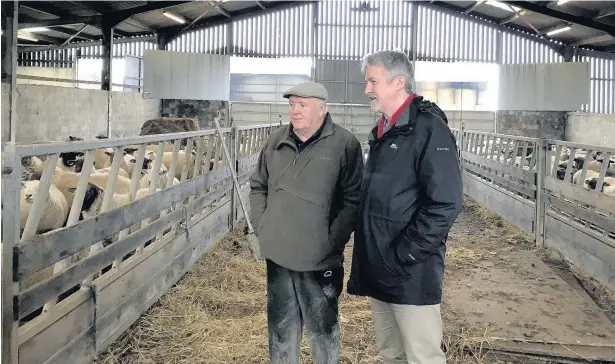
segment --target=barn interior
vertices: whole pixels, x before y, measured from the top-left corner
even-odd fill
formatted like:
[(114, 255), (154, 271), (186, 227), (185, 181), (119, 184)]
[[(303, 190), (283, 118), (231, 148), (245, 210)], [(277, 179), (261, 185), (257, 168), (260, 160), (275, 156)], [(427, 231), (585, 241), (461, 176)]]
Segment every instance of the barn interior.
[[(371, 110), (360, 63), (365, 54), (387, 48), (405, 52), (414, 65), (416, 92), (442, 107), (456, 141), (467, 202), (450, 238), (444, 303), (447, 353), (451, 363), (557, 362), (561, 363), (615, 362), (615, 1), (430, 1), (380, 0), (257, 1), (213, 0), (209, 1), (5, 1), (1, 2), (2, 275), (2, 360), (3, 364), (171, 362), (235, 363), (266, 362), (266, 325), (262, 261), (253, 261), (243, 229), (250, 190), (248, 180), (269, 134), (290, 122), (284, 90), (309, 79), (323, 84), (329, 92), (328, 110), (335, 122), (355, 134), (369, 159), (368, 135), (380, 116)], [(342, 295), (343, 363), (377, 363), (367, 301)], [(77, 171), (68, 190), (56, 168), (77, 152), (77, 165), (92, 164), (109, 178), (100, 186), (93, 174)], [(57, 196), (65, 206), (55, 221), (46, 209)], [(101, 192), (95, 212), (87, 204), (92, 191)], [(181, 327), (167, 319), (181, 316)], [(141, 171), (124, 163), (148, 166)], [(208, 300), (195, 298), (200, 288)], [(353, 240), (345, 250), (350, 260)], [(250, 350), (237, 346), (244, 339)]]

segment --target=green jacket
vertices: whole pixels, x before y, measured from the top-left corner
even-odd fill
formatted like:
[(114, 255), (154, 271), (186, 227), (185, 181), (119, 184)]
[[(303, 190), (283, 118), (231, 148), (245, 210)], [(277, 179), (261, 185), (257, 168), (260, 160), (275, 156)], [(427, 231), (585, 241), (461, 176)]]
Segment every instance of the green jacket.
[(262, 256), (288, 269), (299, 271), (318, 271), (340, 266), (343, 261), (343, 250), (354, 229), (359, 201), (363, 171), (363, 161), (360, 143), (352, 133), (334, 123), (327, 112), (320, 136), (299, 153), (291, 132), (290, 124), (282, 127), (273, 132), (262, 149), (256, 168), (250, 178), (250, 201), (251, 217), (260, 246)]

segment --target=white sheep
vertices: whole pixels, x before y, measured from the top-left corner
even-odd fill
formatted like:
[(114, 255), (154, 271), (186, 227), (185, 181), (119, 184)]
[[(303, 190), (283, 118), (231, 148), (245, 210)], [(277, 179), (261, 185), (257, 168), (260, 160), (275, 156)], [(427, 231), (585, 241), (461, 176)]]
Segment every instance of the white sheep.
[[(596, 172), (588, 169), (586, 172), (585, 181), (595, 177), (595, 178), (599, 177), (599, 173)], [(573, 184), (578, 184), (579, 181), (583, 170), (579, 170), (574, 173), (572, 180)]]
[(37, 156), (29, 156), (27, 157), (23, 157), (21, 161), (22, 167), (30, 173), (30, 179), (40, 180), (42, 173), (44, 169), (44, 164), (42, 160)]
[[(36, 231), (42, 233), (63, 227), (68, 216), (68, 205), (65, 197), (55, 185), (51, 184), (49, 189), (49, 193), (44, 205), (42, 216)], [(34, 180), (32, 181), (26, 181), (21, 183), (20, 214), (20, 230), (24, 229), (33, 204), (39, 191), (40, 181)]]

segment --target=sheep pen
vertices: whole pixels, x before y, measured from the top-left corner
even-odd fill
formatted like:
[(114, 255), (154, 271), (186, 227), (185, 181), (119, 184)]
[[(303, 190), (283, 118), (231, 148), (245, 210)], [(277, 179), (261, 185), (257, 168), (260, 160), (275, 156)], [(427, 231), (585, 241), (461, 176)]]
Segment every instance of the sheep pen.
[[(492, 363), (525, 362), (529, 359), (564, 358), (570, 362), (587, 357), (588, 353), (609, 356), (614, 347), (615, 337), (611, 320), (615, 320), (615, 295), (568, 266), (564, 261), (546, 250), (537, 250), (531, 238), (467, 197), (462, 212), (449, 235), (442, 312), (444, 324), (444, 343), (449, 363)], [(95, 360), (95, 364), (137, 363), (267, 363), (267, 337), (265, 267), (264, 262), (252, 260), (244, 234), (239, 226), (203, 256), (181, 280), (174, 286), (128, 330)], [(340, 298), (341, 344), (341, 363), (378, 363), (369, 300), (361, 297), (349, 296), (345, 291), (352, 251), (352, 240), (346, 250), (344, 290)], [(304, 363), (312, 363), (304, 333), (301, 358)], [(536, 342), (543, 347), (556, 343), (548, 355), (537, 355)]]

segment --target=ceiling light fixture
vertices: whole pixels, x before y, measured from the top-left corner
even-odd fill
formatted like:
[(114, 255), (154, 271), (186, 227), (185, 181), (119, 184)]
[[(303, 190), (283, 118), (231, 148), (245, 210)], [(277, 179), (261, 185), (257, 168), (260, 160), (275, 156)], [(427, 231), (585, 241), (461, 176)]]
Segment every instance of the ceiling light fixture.
[(184, 18), (177, 14), (166, 11), (163, 11), (163, 15), (177, 22), (182, 24), (186, 23), (186, 20)]
[(571, 0), (558, 0), (557, 3), (557, 5), (562, 5), (570, 1)]
[(552, 30), (546, 33), (547, 36), (551, 36), (557, 34), (570, 30), (571, 28), (570, 26), (566, 26), (564, 27)]
[(21, 29), (24, 31), (29, 33), (42, 32), (50, 31), (50, 29), (45, 27), (33, 27), (31, 28), (27, 28)]
[(38, 39), (35, 38), (30, 35), (22, 33), (18, 33), (17, 36), (19, 39), (30, 40), (28, 41), (38, 42)]

